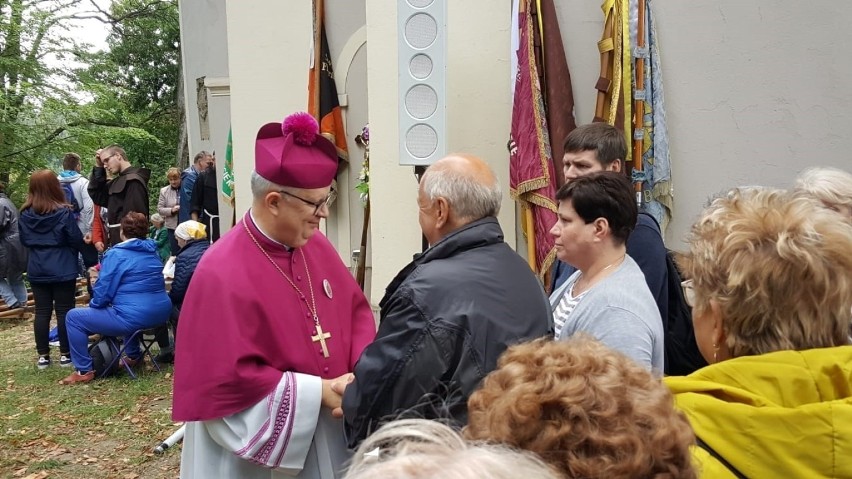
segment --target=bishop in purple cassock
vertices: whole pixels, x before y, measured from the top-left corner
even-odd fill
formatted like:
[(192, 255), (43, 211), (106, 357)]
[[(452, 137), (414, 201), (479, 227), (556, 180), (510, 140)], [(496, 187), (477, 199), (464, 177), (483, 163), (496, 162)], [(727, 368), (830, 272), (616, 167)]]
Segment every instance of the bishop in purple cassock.
[(253, 204), (242, 220), (204, 254), (194, 274), (180, 315), (176, 348), (173, 419), (187, 422), (181, 461), (181, 478), (262, 478), (279, 477), (322, 478), (340, 477), (348, 455), (342, 435), (343, 421), (330, 413), (340, 402), (329, 386), (351, 372), (364, 347), (375, 337), (376, 325), (368, 302), (331, 244), (317, 229), (334, 195), (331, 185), (338, 166), (335, 146), (318, 133), (317, 123), (308, 114), (294, 114), (282, 124), (270, 123), (259, 129), (255, 149), (255, 171), (252, 177)]

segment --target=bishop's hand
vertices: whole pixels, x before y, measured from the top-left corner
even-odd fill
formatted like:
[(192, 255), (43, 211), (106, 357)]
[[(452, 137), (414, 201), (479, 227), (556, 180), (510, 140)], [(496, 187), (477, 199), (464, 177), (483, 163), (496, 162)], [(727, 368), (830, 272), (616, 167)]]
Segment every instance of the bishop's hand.
[(346, 385), (354, 380), (354, 375), (350, 372), (333, 379), (322, 379), (322, 406), (331, 409), (333, 417), (339, 418), (343, 418), (342, 403), (342, 396), (345, 389)]

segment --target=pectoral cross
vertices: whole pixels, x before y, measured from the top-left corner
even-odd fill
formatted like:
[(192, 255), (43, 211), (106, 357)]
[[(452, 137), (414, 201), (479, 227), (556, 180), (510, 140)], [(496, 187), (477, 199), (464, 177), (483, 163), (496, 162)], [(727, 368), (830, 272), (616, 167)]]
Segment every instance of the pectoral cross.
[(318, 322), (316, 325), (316, 335), (311, 336), (313, 342), (320, 342), (322, 353), (325, 358), (329, 358), (329, 353), (327, 348), (326, 339), (330, 339), (331, 334), (327, 332), (323, 332), (321, 326)]

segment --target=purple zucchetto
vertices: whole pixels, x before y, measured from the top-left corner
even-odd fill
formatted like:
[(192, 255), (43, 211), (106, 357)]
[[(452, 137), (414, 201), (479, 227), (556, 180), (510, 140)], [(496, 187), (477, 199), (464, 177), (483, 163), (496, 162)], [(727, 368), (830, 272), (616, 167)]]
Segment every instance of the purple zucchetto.
[(317, 122), (309, 113), (298, 112), (286, 117), (283, 123), (269, 123), (261, 127), (257, 134), (255, 146), (255, 170), (262, 178), (279, 185), (307, 189), (325, 188), (331, 184), (336, 175), (338, 164), (337, 152), (334, 144), (320, 134)]

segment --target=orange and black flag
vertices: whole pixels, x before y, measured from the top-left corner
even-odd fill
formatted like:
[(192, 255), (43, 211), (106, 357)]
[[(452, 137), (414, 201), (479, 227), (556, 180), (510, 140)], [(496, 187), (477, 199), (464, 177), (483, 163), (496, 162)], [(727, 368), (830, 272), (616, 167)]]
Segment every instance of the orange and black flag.
[(316, 0), (315, 5), (314, 56), (310, 73), (308, 89), (309, 93), (308, 112), (316, 118), (320, 126), (320, 133), (336, 145), (339, 160), (348, 161), (348, 153), (346, 135), (341, 112), (328, 45), (323, 22), (323, 9), (321, 0)]

